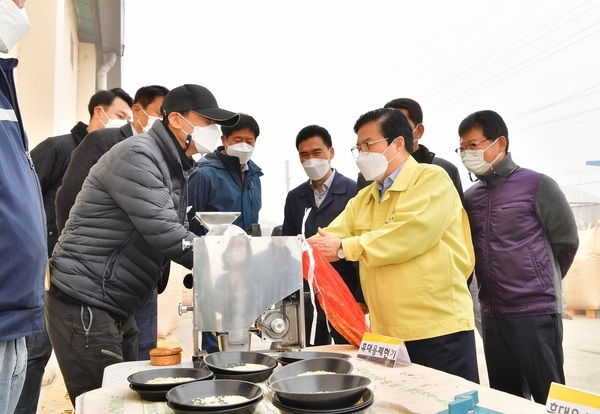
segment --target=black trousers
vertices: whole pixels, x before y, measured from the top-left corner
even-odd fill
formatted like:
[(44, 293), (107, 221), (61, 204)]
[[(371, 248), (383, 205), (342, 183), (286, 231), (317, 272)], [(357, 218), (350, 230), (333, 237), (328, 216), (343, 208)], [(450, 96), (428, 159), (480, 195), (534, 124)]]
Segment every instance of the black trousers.
[(51, 291), (46, 293), (46, 302), (45, 313), (47, 329), (71, 401), (74, 407), (76, 397), (85, 392), (102, 387), (102, 383), (104, 368), (115, 363), (137, 360), (138, 352), (137, 326), (133, 317), (117, 319), (103, 310), (60, 299)]
[(477, 361), (474, 331), (464, 331), (432, 338), (422, 340), (410, 341), (405, 342), (411, 361), (412, 362), (442, 371), (448, 373), (459, 376), (475, 383), (479, 383), (479, 377)]
[(503, 318), (482, 317), (484, 350), (489, 378), (490, 387), (529, 399), (533, 398), (538, 403), (545, 404), (549, 390), (551, 382), (566, 383), (563, 369), (564, 357), (562, 345), (563, 333), (562, 319), (560, 314), (549, 315)]

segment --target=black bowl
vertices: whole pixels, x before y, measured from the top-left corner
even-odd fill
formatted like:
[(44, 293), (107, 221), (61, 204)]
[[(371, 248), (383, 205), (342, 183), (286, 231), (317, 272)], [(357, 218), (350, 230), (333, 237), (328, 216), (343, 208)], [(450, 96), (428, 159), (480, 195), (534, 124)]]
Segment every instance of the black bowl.
[[(175, 386), (184, 384), (186, 382), (211, 379), (214, 377), (214, 373), (207, 369), (191, 368), (164, 368), (160, 369), (156, 369), (140, 371), (130, 375), (127, 379), (129, 383), (139, 389), (159, 390), (167, 388), (169, 389)], [(157, 384), (148, 384), (147, 382), (154, 379), (164, 377), (189, 377), (194, 379), (188, 381)]]
[(259, 383), (267, 380), (272, 373), (275, 368), (271, 368), (264, 371), (252, 373), (232, 373), (228, 374), (220, 372), (215, 373), (215, 379), (229, 379), (243, 381), (248, 381), (254, 383)]
[(171, 402), (167, 402), (167, 406), (168, 406), (173, 410), (175, 414), (196, 414), (204, 412), (204, 413), (219, 414), (251, 414), (255, 412), (257, 406), (260, 402), (260, 400), (249, 405), (237, 408), (233, 408), (220, 410), (205, 411), (189, 410), (176, 407)]
[(318, 358), (334, 358), (349, 359), (351, 356), (347, 354), (334, 352), (312, 351), (291, 351), (287, 352), (284, 352), (279, 355), (279, 361), (287, 364), (303, 360)]
[(138, 388), (132, 384), (129, 384), (129, 387), (139, 395), (141, 399), (154, 402), (161, 401), (167, 401), (166, 394), (169, 390), (168, 389), (164, 390), (156, 390), (142, 389)]
[(272, 374), (265, 384), (270, 387), (270, 384), (282, 379), (294, 377), (316, 371), (324, 371), (331, 374), (350, 374), (353, 369), (352, 363), (347, 360), (339, 358), (316, 358), (299, 361), (285, 366)]
[(275, 393), (281, 402), (291, 407), (311, 409), (331, 409), (349, 406), (359, 400), (361, 395), (371, 382), (369, 378), (360, 375), (340, 374), (331, 374), (329, 375), (310, 375), (288, 378), (271, 383), (270, 387)]
[[(276, 358), (276, 359), (280, 365), (285, 366), (290, 364), (293, 363), (293, 362), (289, 362), (285, 360), (280, 357)], [(294, 361), (294, 362), (298, 362), (299, 361)]]
[[(214, 372), (217, 379), (234, 379), (243, 381), (260, 382), (266, 380), (277, 366), (278, 362), (274, 358), (262, 353), (246, 351), (225, 351), (210, 354), (205, 357), (204, 362), (210, 370)], [(267, 368), (251, 370), (245, 370), (235, 369), (246, 364), (258, 364), (263, 365)]]
[[(204, 357), (204, 361), (210, 370), (216, 373), (234, 374), (263, 372), (269, 369), (274, 369), (277, 365), (277, 360), (276, 360), (268, 355), (262, 353), (247, 351), (225, 351), (210, 354)], [(264, 365), (265, 368), (254, 369), (250, 370), (245, 370), (235, 369), (245, 365), (246, 364), (257, 364)]]
[(346, 407), (330, 409), (307, 409), (291, 407), (281, 402), (276, 394), (273, 396), (272, 401), (273, 405), (278, 408), (281, 414), (310, 414), (314, 413), (333, 414), (356, 414), (365, 412), (374, 402), (374, 393), (367, 387), (358, 401), (351, 405)]
[[(264, 393), (261, 387), (250, 382), (233, 380), (216, 380), (212, 381), (198, 381), (178, 386), (168, 391), (166, 396), (172, 408), (185, 411), (200, 412), (231, 412), (226, 410), (233, 410), (241, 408), (248, 408), (253, 405), (255, 405), (262, 400)], [(222, 405), (200, 405), (194, 402), (200, 399), (210, 397), (226, 396), (237, 395), (247, 398), (246, 401)]]
[[(141, 398), (148, 401), (166, 401), (166, 392), (177, 386), (194, 381), (212, 380), (215, 374), (208, 370), (191, 368), (165, 368), (163, 369), (158, 369), (142, 371), (132, 374), (127, 378), (130, 383), (130, 388), (138, 393)], [(190, 377), (195, 379), (187, 381), (157, 384), (148, 384), (145, 382), (160, 377)]]

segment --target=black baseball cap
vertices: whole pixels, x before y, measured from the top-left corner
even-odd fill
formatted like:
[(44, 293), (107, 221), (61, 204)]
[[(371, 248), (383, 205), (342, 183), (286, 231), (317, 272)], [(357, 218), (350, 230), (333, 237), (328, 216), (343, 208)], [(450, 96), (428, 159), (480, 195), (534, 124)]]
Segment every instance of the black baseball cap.
[(216, 100), (213, 94), (206, 88), (202, 86), (193, 84), (186, 84), (173, 89), (166, 95), (162, 104), (162, 108), (163, 116), (167, 116), (173, 112), (182, 112), (191, 110), (209, 119), (213, 120), (218, 124), (226, 126), (234, 126), (239, 120), (239, 114), (220, 108), (219, 108)]

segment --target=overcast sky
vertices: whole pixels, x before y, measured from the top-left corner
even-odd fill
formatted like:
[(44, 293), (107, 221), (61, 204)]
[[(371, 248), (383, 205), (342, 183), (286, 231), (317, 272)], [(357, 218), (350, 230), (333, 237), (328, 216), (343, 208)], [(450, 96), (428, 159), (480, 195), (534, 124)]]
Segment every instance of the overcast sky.
[[(600, 198), (600, 167), (585, 166), (587, 160), (600, 160), (600, 1), (517, 0), (419, 1), (257, 1), (140, 0), (125, 2), (124, 87), (132, 96), (139, 87), (156, 83), (172, 88), (185, 83), (199, 83), (212, 91), (221, 107), (254, 115), (261, 128), (253, 159), (263, 170), (263, 206), (260, 220), (281, 224), (287, 184), (291, 189), (307, 179), (298, 160), (294, 137), (303, 126), (319, 123), (331, 132), (336, 155), (331, 164), (345, 175), (355, 179), (358, 171), (349, 150), (357, 140), (352, 128), (359, 115), (382, 106), (392, 98), (407, 97), (417, 100), (423, 108), (425, 133), (421, 143), (440, 156), (458, 165), (466, 188), (471, 182), (454, 149), (458, 143), (457, 126), (472, 111), (492, 108), (502, 116), (508, 124), (511, 154), (519, 165), (547, 173), (567, 189), (578, 187)], [(285, 160), (290, 161), (290, 179), (286, 180)]]

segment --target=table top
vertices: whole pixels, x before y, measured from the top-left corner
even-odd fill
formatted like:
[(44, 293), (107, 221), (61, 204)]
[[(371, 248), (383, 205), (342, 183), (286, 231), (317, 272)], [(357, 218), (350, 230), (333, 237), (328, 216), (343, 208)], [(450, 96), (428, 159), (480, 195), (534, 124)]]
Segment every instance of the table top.
[[(456, 395), (475, 390), (479, 391), (479, 406), (506, 413), (545, 413), (544, 406), (531, 401), (486, 387), (446, 373), (416, 364), (407, 366), (385, 367), (356, 357), (358, 349), (349, 345), (333, 345), (310, 348), (311, 351), (329, 351), (345, 353), (351, 355), (350, 361), (354, 367), (353, 374), (364, 375), (372, 380), (370, 387), (376, 397), (370, 412), (377, 413), (435, 413), (448, 408), (448, 403), (454, 400)], [(81, 414), (104, 412), (132, 414), (152, 412), (159, 414), (174, 414), (165, 402), (150, 402), (141, 400), (137, 393), (129, 388), (127, 378), (132, 373), (149, 369), (160, 369), (161, 367), (150, 365), (149, 361), (139, 361), (115, 364), (106, 368), (102, 388), (88, 392), (78, 397), (76, 403), (76, 413)], [(265, 392), (265, 397), (257, 407), (257, 414), (280, 412), (272, 403), (272, 391), (263, 383), (259, 383)], [(161, 368), (184, 367), (193, 367), (191, 360), (186, 360), (179, 364)]]

